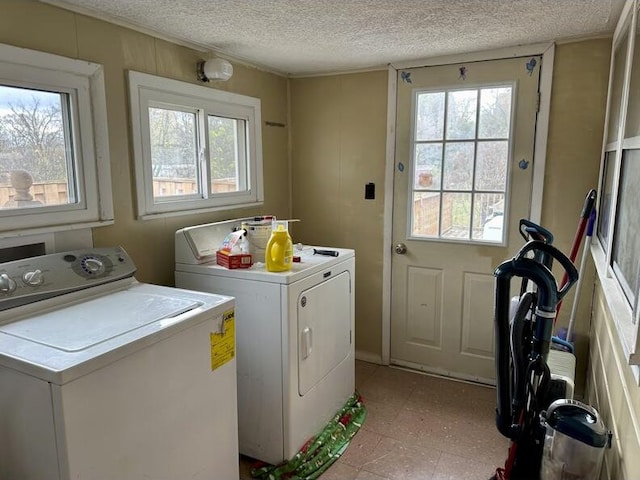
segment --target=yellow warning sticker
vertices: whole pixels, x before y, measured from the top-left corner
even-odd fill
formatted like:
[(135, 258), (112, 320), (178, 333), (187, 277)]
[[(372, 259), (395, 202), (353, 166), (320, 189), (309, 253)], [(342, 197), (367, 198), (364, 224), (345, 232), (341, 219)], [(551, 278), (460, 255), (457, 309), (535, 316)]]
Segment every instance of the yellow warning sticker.
[(235, 314), (234, 310), (224, 311), (220, 332), (210, 332), (211, 354), (211, 367), (212, 371), (223, 365), (235, 357)]

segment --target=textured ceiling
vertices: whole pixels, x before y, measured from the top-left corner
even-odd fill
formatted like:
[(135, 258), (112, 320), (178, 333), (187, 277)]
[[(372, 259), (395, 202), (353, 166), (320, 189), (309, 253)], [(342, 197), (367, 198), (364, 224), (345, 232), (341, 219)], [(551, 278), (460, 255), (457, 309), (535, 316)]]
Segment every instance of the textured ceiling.
[(163, 36), (198, 45), (203, 49), (221, 53), (283, 74), (302, 75), (363, 69), (443, 55), (472, 52), (612, 32), (625, 0), (254, 0), (42, 0), (49, 3), (157, 33)]

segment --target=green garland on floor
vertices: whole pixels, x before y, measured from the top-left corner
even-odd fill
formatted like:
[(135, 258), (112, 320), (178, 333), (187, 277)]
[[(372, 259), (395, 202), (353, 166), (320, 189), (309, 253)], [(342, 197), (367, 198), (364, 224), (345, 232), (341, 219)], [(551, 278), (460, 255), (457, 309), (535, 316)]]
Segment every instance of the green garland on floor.
[(331, 466), (344, 452), (366, 418), (366, 410), (360, 395), (356, 392), (349, 399), (343, 408), (336, 414), (325, 428), (320, 433), (309, 440), (292, 459), (278, 466), (267, 465), (251, 470), (251, 476), (256, 479), (265, 480), (315, 480)]

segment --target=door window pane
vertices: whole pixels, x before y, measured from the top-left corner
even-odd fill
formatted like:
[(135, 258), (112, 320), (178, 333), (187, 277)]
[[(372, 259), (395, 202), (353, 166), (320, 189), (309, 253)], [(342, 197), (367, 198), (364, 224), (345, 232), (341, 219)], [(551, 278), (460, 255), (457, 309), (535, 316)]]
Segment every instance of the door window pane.
[(245, 140), (244, 136), (245, 122), (240, 120), (209, 115), (208, 120), (209, 150), (211, 182), (211, 193), (233, 192), (245, 189), (246, 178), (242, 171), (241, 167), (244, 163), (245, 151)]
[(439, 234), (440, 200), (440, 194), (428, 192), (416, 192), (413, 194), (412, 209), (412, 231), (414, 236), (437, 238)]
[(433, 144), (416, 144), (415, 151), (414, 188), (417, 189), (438, 190), (441, 188), (442, 166), (442, 152), (443, 148), (442, 143), (435, 143)]
[(508, 141), (488, 141), (484, 142), (479, 142), (477, 148), (477, 161), (476, 166), (475, 189), (489, 191), (505, 191), (508, 169)]
[(478, 90), (453, 91), (448, 93), (447, 116), (447, 124), (446, 137), (448, 140), (461, 139), (471, 139), (475, 138), (476, 130), (476, 118)]
[(640, 218), (640, 191), (638, 187), (640, 183), (640, 150), (625, 150), (623, 154), (616, 218), (615, 231), (613, 242), (612, 255), (614, 269), (632, 306), (639, 287), (640, 263)]
[(474, 154), (474, 142), (456, 142), (452, 143), (447, 143), (445, 150), (444, 175), (443, 190), (471, 190), (473, 176)]
[(510, 129), (511, 107), (511, 87), (502, 87), (498, 88), (489, 88), (481, 90), (480, 99), (479, 129), (478, 138), (484, 139), (491, 138), (508, 138)]
[(444, 129), (444, 112), (445, 92), (437, 92), (433, 93), (418, 93), (417, 100), (416, 129), (416, 141), (442, 140)]
[(199, 194), (198, 179), (198, 153), (196, 131), (196, 113), (163, 108), (149, 107), (150, 146), (151, 150), (151, 163), (153, 182), (153, 192), (154, 198)]
[(471, 210), (471, 194), (463, 193), (443, 193), (442, 198), (442, 216), (441, 237), (466, 240), (470, 238)]
[(473, 227), (472, 237), (474, 240), (490, 242), (503, 242), (504, 220), (504, 194), (484, 193), (474, 194)]
[(70, 117), (70, 99), (68, 94), (64, 93), (0, 85), (0, 209), (11, 209), (71, 204), (78, 203), (76, 172)]

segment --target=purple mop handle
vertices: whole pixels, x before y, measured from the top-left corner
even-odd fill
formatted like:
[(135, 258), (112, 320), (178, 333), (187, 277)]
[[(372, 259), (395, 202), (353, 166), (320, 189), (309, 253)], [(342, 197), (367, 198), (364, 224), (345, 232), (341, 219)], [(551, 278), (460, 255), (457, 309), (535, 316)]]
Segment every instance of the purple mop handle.
[(592, 237), (595, 225), (596, 215), (596, 211), (595, 207), (594, 207), (591, 212), (588, 222), (586, 232), (586, 237)]

